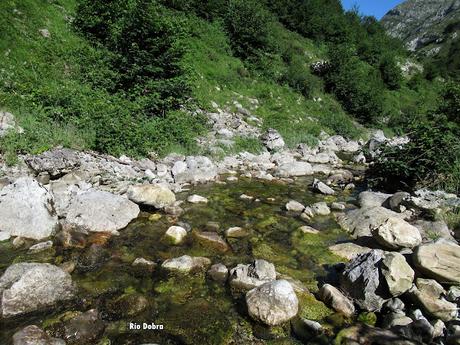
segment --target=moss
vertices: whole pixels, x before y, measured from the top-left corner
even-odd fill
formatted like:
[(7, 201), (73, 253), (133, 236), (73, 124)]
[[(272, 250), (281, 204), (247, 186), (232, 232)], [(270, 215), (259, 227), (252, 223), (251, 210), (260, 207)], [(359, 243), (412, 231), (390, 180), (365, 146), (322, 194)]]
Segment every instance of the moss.
[(159, 301), (167, 301), (174, 304), (183, 304), (192, 297), (202, 295), (206, 293), (207, 287), (205, 284), (205, 279), (203, 273), (191, 276), (173, 276), (166, 280), (158, 282), (155, 286), (154, 291), (162, 296), (157, 297)]
[(150, 215), (148, 219), (153, 222), (159, 221), (162, 217), (162, 215), (157, 213)]
[(337, 236), (335, 232), (331, 233), (323, 233), (317, 234), (303, 233), (297, 229), (292, 235), (291, 238), (292, 247), (296, 249), (300, 254), (307, 255), (316, 265), (334, 264), (338, 263), (343, 262), (343, 259), (329, 251), (328, 247), (331, 242)]
[(375, 325), (377, 322), (377, 317), (375, 313), (371, 312), (361, 312), (358, 317), (358, 321), (370, 326), (375, 326)]
[(326, 306), (323, 302), (319, 301), (311, 294), (302, 293), (298, 293), (299, 305), (299, 317), (301, 317), (310, 320), (319, 321), (323, 321), (334, 312)]
[(223, 307), (220, 300), (209, 300), (195, 296), (195, 298), (190, 300), (178, 307), (168, 309), (161, 312), (157, 322), (167, 326), (166, 331), (184, 344), (197, 344), (222, 345), (231, 344), (234, 332), (236, 315), (229, 315)]

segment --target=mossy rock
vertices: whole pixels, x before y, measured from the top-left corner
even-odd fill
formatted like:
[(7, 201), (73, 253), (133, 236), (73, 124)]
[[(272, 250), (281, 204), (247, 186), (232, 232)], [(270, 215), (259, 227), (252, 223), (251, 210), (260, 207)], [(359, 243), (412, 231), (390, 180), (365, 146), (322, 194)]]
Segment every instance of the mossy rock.
[(315, 321), (322, 322), (329, 316), (334, 312), (326, 306), (323, 302), (317, 300), (312, 294), (302, 293), (297, 293), (298, 298), (299, 302), (299, 311), (298, 316), (306, 319)]

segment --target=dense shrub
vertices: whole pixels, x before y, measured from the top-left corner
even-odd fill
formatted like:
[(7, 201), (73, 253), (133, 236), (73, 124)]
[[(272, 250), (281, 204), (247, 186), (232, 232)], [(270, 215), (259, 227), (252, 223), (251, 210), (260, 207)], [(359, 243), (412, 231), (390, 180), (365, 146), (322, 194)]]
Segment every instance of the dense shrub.
[(386, 147), (370, 170), (369, 174), (373, 183), (390, 190), (404, 189), (409, 190), (419, 187), (443, 188), (456, 193), (460, 190), (460, 129), (459, 125), (460, 105), (460, 88), (457, 84), (451, 83), (445, 89), (438, 110), (432, 114), (427, 116), (420, 115), (413, 118), (411, 122), (406, 126), (405, 131), (411, 142), (401, 147)]
[(224, 15), (224, 20), (226, 29), (229, 35), (232, 47), (237, 56), (244, 58), (256, 56), (263, 52), (268, 50), (270, 25), (272, 19), (270, 14), (258, 0), (229, 0), (226, 11)]
[(405, 190), (410, 191), (418, 187), (439, 187), (447, 180), (451, 178), (453, 168), (459, 161), (460, 140), (454, 133), (451, 126), (446, 122), (433, 119), (432, 120), (418, 121), (413, 122), (407, 129), (410, 142), (402, 147), (386, 147), (375, 163), (369, 171), (370, 179), (373, 183), (390, 191)]
[(460, 126), (460, 83), (451, 83), (446, 86), (443, 95), (443, 101), (441, 107), (441, 112), (446, 116), (448, 120), (453, 122)]
[(112, 0), (103, 2), (87, 0), (80, 0), (77, 10), (75, 25), (87, 38), (103, 46), (109, 53), (109, 62), (116, 82), (112, 93), (120, 92), (125, 93), (129, 99), (142, 105), (145, 113), (153, 116), (162, 115), (168, 110), (177, 108), (189, 95), (189, 87), (186, 72), (181, 63), (184, 52), (185, 21), (164, 7), (154, 0)]
[(343, 45), (334, 47), (330, 52), (330, 68), (326, 76), (326, 81), (328, 90), (334, 93), (345, 109), (363, 123), (370, 123), (374, 122), (384, 114), (384, 102), (383, 95), (384, 89), (378, 71), (368, 64), (362, 62), (356, 54), (353, 46)]
[(401, 69), (398, 65), (394, 57), (390, 56), (385, 56), (380, 65), (380, 71), (383, 81), (387, 87), (391, 90), (395, 90), (399, 89), (403, 80)]

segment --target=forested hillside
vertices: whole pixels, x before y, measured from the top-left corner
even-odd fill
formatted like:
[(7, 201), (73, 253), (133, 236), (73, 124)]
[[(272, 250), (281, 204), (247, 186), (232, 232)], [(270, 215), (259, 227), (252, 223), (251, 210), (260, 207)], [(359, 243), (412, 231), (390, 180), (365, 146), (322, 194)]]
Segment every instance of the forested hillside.
[[(194, 139), (207, 132), (207, 123), (202, 111), (212, 110), (212, 103), (235, 110), (235, 102), (247, 108), (254, 99), (258, 102), (256, 113), (262, 120), (264, 129), (275, 128), (284, 136), (291, 147), (300, 143), (314, 143), (322, 130), (352, 138), (365, 137), (364, 127), (382, 128), (391, 133), (404, 133), (410, 123), (439, 108), (439, 94), (445, 83), (428, 79), (410, 59), (402, 43), (388, 36), (380, 23), (374, 18), (343, 10), (339, 0), (270, 0), (264, 1), (222, 0), (202, 1), (116, 0), (101, 2), (85, 0), (29, 0), (18, 2), (7, 0), (0, 3), (0, 47), (4, 57), (1, 63), (0, 103), (4, 109), (15, 114), (24, 133), (11, 133), (1, 139), (1, 150), (12, 163), (17, 153), (39, 153), (57, 145), (83, 149), (90, 149), (117, 155), (146, 156), (153, 153), (162, 155), (172, 152), (203, 152)], [(249, 138), (241, 138), (233, 149), (258, 150), (258, 144)]]

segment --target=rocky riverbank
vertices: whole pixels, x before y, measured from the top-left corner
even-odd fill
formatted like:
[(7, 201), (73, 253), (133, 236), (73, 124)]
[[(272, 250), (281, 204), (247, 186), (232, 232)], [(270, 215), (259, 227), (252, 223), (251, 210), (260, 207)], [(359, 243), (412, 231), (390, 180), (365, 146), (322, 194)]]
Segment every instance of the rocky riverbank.
[[(215, 162), (208, 158), (171, 155), (163, 159), (134, 160), (66, 149), (55, 149), (39, 155), (20, 157), (20, 164), (12, 168), (3, 164), (0, 185), (0, 281), (2, 330), (1, 343), (27, 344), (31, 341), (42, 344), (136, 344), (152, 341), (163, 344), (295, 344), (300, 342), (379, 343), (395, 342), (400, 344), (435, 343), (457, 344), (460, 338), (458, 313), (460, 274), (460, 250), (455, 235), (444, 222), (433, 219), (439, 211), (459, 207), (460, 201), (455, 195), (423, 190), (392, 195), (362, 190), (365, 165), (383, 144), (401, 145), (405, 139), (388, 140), (378, 132), (367, 142), (348, 141), (339, 136), (326, 137), (314, 149), (302, 144), (297, 149), (287, 149), (280, 134), (270, 129), (263, 137), (266, 150), (258, 155), (242, 153)], [(130, 332), (126, 324), (136, 321), (163, 323), (164, 330), (156, 332)]]

